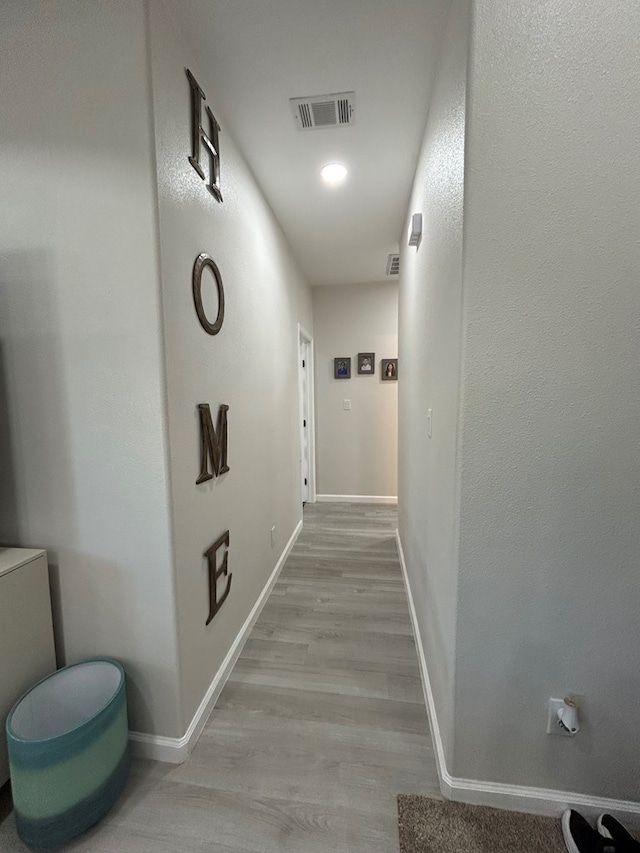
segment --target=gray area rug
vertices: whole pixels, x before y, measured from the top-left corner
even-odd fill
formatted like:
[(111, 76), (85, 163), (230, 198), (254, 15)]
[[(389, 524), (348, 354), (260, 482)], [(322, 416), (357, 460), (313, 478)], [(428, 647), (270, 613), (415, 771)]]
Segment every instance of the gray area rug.
[(563, 840), (560, 819), (550, 818), (432, 799), (422, 796), (398, 795), (400, 853), (567, 853)]

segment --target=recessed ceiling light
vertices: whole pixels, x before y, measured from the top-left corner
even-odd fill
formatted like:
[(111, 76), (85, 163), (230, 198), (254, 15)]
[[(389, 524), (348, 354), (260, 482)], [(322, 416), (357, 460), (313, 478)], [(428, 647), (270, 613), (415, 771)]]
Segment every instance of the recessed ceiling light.
[(324, 166), (321, 170), (321, 176), (325, 183), (332, 185), (340, 184), (346, 178), (348, 171), (346, 167), (339, 163), (331, 163)]

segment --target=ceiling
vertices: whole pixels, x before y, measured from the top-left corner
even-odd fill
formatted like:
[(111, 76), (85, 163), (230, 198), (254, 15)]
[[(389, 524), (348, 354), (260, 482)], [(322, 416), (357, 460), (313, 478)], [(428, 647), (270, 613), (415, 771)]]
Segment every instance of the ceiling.
[[(312, 284), (338, 284), (384, 280), (388, 254), (397, 252), (427, 113), (431, 84), (448, 0), (168, 0), (178, 23), (198, 54), (216, 90), (208, 95), (223, 130), (229, 131), (243, 153), (283, 229), (302, 268)], [(352, 127), (296, 131), (289, 98), (356, 91), (356, 122)], [(326, 187), (319, 176), (320, 167), (331, 161), (343, 162), (349, 169), (348, 179), (338, 187)]]

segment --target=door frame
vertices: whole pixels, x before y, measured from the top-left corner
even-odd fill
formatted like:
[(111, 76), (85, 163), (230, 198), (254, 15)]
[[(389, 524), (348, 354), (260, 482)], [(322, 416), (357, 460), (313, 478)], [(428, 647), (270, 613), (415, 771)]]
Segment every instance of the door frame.
[[(298, 340), (297, 344), (298, 356), (298, 384), (299, 406), (300, 488), (300, 495), (302, 504), (304, 429), (303, 424), (306, 409), (308, 447), (309, 451), (308, 503), (316, 503), (316, 467), (315, 444), (315, 404), (314, 353), (313, 336), (298, 322)], [(307, 390), (306, 399), (303, 393), (303, 369), (302, 364), (305, 348), (308, 363), (306, 367), (307, 373)]]

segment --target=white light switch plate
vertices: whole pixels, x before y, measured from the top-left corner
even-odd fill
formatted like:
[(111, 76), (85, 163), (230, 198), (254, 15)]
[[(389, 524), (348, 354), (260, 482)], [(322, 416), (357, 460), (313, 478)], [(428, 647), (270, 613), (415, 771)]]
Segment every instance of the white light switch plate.
[(427, 411), (427, 428), (428, 438), (432, 438), (432, 410), (430, 407)]
[(351, 409), (351, 400), (349, 399), (344, 399), (343, 402), (343, 410), (348, 411), (352, 410)]

